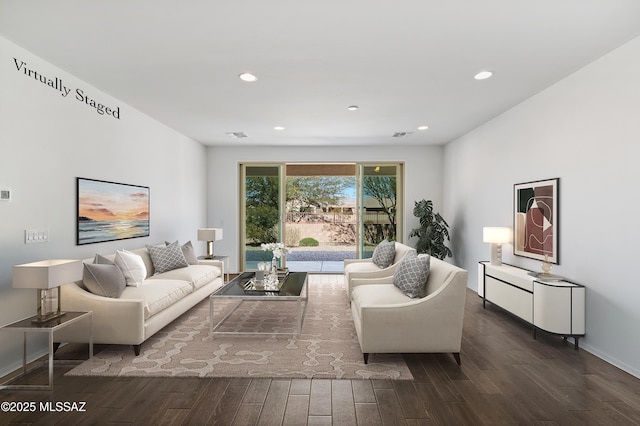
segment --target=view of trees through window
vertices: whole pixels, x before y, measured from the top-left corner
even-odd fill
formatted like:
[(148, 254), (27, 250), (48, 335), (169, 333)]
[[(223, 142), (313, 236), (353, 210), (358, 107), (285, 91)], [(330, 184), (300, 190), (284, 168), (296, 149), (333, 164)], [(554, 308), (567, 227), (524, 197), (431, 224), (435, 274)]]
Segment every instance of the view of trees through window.
[[(360, 210), (357, 209), (356, 170), (352, 164), (353, 172), (346, 176), (336, 175), (300, 175), (286, 176), (282, 181), (278, 167), (253, 167), (251, 173), (247, 173), (245, 179), (245, 228), (246, 264), (264, 260), (267, 253), (260, 253), (260, 244), (283, 241), (292, 252), (309, 251), (333, 251), (335, 256), (355, 258), (359, 242), (361, 257), (370, 257), (375, 246), (383, 239), (393, 240), (397, 238), (398, 202), (396, 166), (367, 166), (362, 168)], [(280, 191), (281, 181), (285, 186), (283, 195)], [(296, 259), (294, 254), (286, 258)], [(358, 241), (358, 234), (363, 241)], [(285, 205), (280, 206), (281, 199)]]

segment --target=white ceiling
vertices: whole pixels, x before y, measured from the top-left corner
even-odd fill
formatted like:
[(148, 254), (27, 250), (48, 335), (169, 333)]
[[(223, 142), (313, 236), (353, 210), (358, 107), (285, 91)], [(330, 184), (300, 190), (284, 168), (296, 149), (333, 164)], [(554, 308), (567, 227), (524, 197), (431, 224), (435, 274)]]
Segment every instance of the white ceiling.
[[(640, 0), (627, 0), (163, 0), (0, 0), (0, 35), (186, 135), (207, 145), (377, 145), (382, 144), (421, 145), (444, 144), (462, 135), (640, 34)], [(245, 70), (257, 74), (259, 81), (245, 84), (237, 76)], [(472, 78), (479, 70), (493, 70), (493, 78), (479, 82)], [(246, 132), (247, 139), (230, 139), (225, 132)], [(394, 132), (415, 132), (402, 140), (390, 137)], [(348, 105), (360, 105), (358, 112), (347, 111)], [(284, 131), (273, 131), (274, 125), (287, 127)], [(429, 125), (429, 130), (417, 131), (419, 125)]]

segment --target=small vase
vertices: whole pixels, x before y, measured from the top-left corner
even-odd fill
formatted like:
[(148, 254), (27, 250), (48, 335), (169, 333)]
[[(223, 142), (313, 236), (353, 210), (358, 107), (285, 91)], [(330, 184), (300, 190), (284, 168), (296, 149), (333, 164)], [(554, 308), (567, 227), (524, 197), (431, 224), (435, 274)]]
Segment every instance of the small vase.
[(548, 255), (545, 254), (544, 259), (541, 265), (541, 269), (543, 270), (543, 274), (546, 275), (550, 275), (552, 269), (552, 265), (549, 261)]
[(275, 276), (277, 275), (277, 259), (275, 256), (272, 258), (271, 267), (271, 274)]

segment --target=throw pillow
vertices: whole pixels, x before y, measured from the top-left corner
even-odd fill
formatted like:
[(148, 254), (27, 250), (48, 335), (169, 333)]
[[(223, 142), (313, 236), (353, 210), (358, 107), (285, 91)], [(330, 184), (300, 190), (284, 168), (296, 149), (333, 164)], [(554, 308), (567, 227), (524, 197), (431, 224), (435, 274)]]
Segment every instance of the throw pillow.
[(372, 256), (372, 262), (380, 268), (387, 268), (392, 264), (395, 257), (395, 242), (391, 242), (386, 240), (382, 240), (376, 247)]
[(115, 265), (115, 263), (104, 256), (97, 254), (96, 253), (93, 263), (95, 264), (114, 265)]
[(393, 284), (401, 290), (406, 296), (413, 298), (424, 297), (430, 269), (430, 256), (426, 255), (418, 256), (414, 253), (410, 253), (401, 261), (396, 270), (393, 277)]
[(114, 264), (95, 264), (84, 264), (83, 281), (85, 288), (92, 293), (103, 297), (118, 298), (122, 293), (126, 286), (126, 280), (121, 270)]
[(156, 274), (172, 270), (189, 266), (189, 265), (177, 241), (166, 246), (154, 246), (148, 245), (146, 246), (150, 254)]
[(125, 250), (116, 250), (115, 263), (122, 272), (126, 280), (127, 285), (136, 287), (142, 284), (147, 274), (147, 269), (141, 256), (135, 254)]
[(189, 264), (193, 265), (197, 265), (198, 261), (196, 253), (191, 241), (187, 242), (181, 246), (181, 248), (185, 257), (185, 258)]
[[(182, 251), (185, 258), (190, 265), (197, 265), (198, 261), (196, 253), (191, 241), (187, 242), (181, 246)], [(166, 241), (165, 240), (165, 245), (167, 246), (172, 244)]]

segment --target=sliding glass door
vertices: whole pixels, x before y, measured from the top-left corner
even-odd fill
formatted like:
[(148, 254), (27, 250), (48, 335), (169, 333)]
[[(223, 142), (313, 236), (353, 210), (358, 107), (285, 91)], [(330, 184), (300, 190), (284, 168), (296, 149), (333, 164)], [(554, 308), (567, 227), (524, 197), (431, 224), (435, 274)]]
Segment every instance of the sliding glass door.
[(359, 225), (358, 240), (358, 252), (360, 258), (370, 258), (376, 245), (384, 239), (390, 240), (403, 241), (402, 229), (403, 207), (403, 183), (402, 178), (403, 174), (402, 163), (376, 163), (366, 164), (358, 164), (358, 178), (357, 201)]
[(402, 241), (402, 192), (403, 165), (399, 163), (315, 163), (273, 164), (241, 164), (240, 206), (241, 218), (240, 264), (241, 270), (256, 270), (258, 262), (270, 260), (270, 253), (261, 250), (261, 243), (283, 242), (291, 252), (285, 260), (292, 269), (299, 268), (309, 271), (340, 272), (344, 258), (366, 258), (371, 256), (376, 245), (384, 239)]
[(269, 253), (261, 250), (261, 243), (282, 242), (282, 216), (284, 201), (284, 194), (282, 182), (283, 168), (282, 164), (252, 164), (250, 165), (241, 165), (241, 192), (240, 196), (241, 206), (241, 244), (240, 263), (242, 270), (255, 270), (259, 262), (270, 260)]

